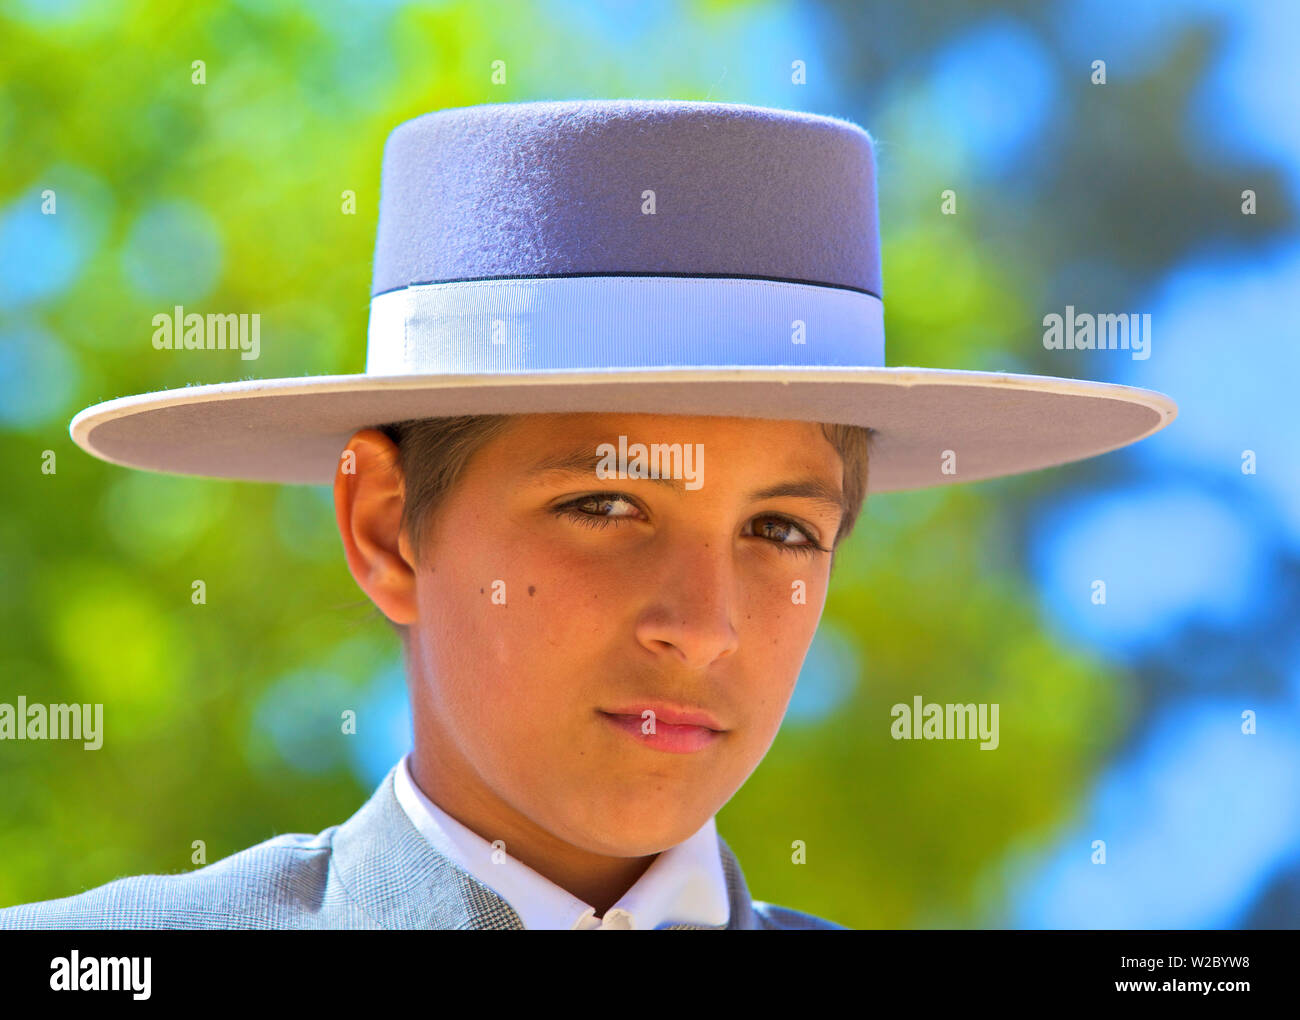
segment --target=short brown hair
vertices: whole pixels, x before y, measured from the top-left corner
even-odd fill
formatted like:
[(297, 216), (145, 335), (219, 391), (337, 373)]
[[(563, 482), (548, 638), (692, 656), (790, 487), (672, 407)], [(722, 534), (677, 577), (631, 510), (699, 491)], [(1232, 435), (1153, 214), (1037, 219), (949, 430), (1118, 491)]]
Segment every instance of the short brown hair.
[[(400, 466), (406, 487), (401, 526), (408, 535), (418, 563), (424, 560), (424, 545), (429, 519), (450, 491), (473, 454), (490, 440), (505, 430), (516, 415), (478, 415), (413, 419), (374, 427), (391, 439), (398, 448)], [(864, 505), (867, 487), (871, 430), (860, 426), (820, 423), (825, 436), (840, 454), (843, 465), (843, 516), (831, 548), (835, 549), (852, 531)]]

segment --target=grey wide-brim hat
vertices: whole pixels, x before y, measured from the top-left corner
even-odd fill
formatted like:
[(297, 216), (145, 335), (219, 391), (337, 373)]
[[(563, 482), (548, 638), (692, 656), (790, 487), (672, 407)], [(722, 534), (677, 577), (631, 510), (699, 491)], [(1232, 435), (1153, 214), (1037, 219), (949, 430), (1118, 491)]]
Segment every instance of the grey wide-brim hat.
[[(396, 127), (384, 151), (365, 374), (291, 377), (194, 386), (108, 400), (77, 413), (69, 429), (76, 444), (105, 461), (161, 472), (295, 483), (331, 483), (348, 440), (358, 429), (418, 417), (497, 413), (612, 412), (751, 417), (855, 424), (873, 429), (868, 491), (882, 492), (1009, 475), (1090, 457), (1139, 441), (1175, 419), (1176, 405), (1161, 393), (1116, 384), (1010, 373), (885, 366), (881, 267), (872, 138), (849, 120), (738, 104), (657, 100), (586, 100), (485, 105), (436, 111)], [(948, 450), (955, 452), (956, 473), (941, 469)]]

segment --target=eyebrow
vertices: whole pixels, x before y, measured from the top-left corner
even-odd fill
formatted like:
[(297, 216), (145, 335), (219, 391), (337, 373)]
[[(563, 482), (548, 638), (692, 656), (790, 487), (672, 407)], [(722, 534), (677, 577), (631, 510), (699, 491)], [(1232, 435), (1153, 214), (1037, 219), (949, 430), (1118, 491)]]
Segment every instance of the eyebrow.
[[(819, 478), (809, 477), (772, 484), (750, 493), (748, 500), (754, 502), (784, 496), (808, 499), (840, 514), (845, 510), (842, 490)], [(596, 468), (606, 457), (589, 450), (572, 450), (567, 452), (552, 454), (532, 464), (525, 472), (526, 478), (548, 474), (563, 474), (595, 477)], [(680, 493), (685, 491), (684, 479), (647, 477), (643, 479), (634, 478), (625, 480), (654, 482), (671, 488)], [(594, 479), (598, 482), (620, 482), (626, 479)]]

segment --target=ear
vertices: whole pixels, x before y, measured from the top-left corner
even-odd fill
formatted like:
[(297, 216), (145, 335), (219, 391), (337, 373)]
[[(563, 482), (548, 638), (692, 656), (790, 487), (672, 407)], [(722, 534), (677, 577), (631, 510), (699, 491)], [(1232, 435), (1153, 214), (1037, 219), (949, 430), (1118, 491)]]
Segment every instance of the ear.
[(406, 495), (397, 446), (378, 429), (365, 429), (354, 434), (342, 452), (334, 481), (334, 501), (338, 526), (350, 572), (357, 583), (379, 609), (393, 624), (408, 625), (416, 620), (415, 558), (400, 524)]

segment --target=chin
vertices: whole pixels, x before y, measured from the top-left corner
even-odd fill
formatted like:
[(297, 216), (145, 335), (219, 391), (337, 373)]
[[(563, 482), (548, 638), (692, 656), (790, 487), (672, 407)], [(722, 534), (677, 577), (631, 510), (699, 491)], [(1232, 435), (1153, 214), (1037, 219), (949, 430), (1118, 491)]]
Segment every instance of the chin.
[(610, 833), (605, 838), (597, 840), (589, 839), (580, 845), (588, 852), (610, 857), (632, 858), (649, 856), (660, 853), (680, 843), (691, 836), (700, 827), (696, 827), (673, 835), (664, 834), (662, 830), (654, 832), (634, 833)]
[[(573, 820), (571, 833), (567, 841), (590, 852), (619, 857), (640, 857), (661, 852), (686, 840), (705, 824), (712, 813), (703, 810), (691, 812), (684, 807), (680, 798), (664, 798), (665, 790), (660, 796), (643, 799), (630, 798), (624, 799), (602, 811)], [(596, 807), (595, 802), (588, 802), (590, 807)]]

